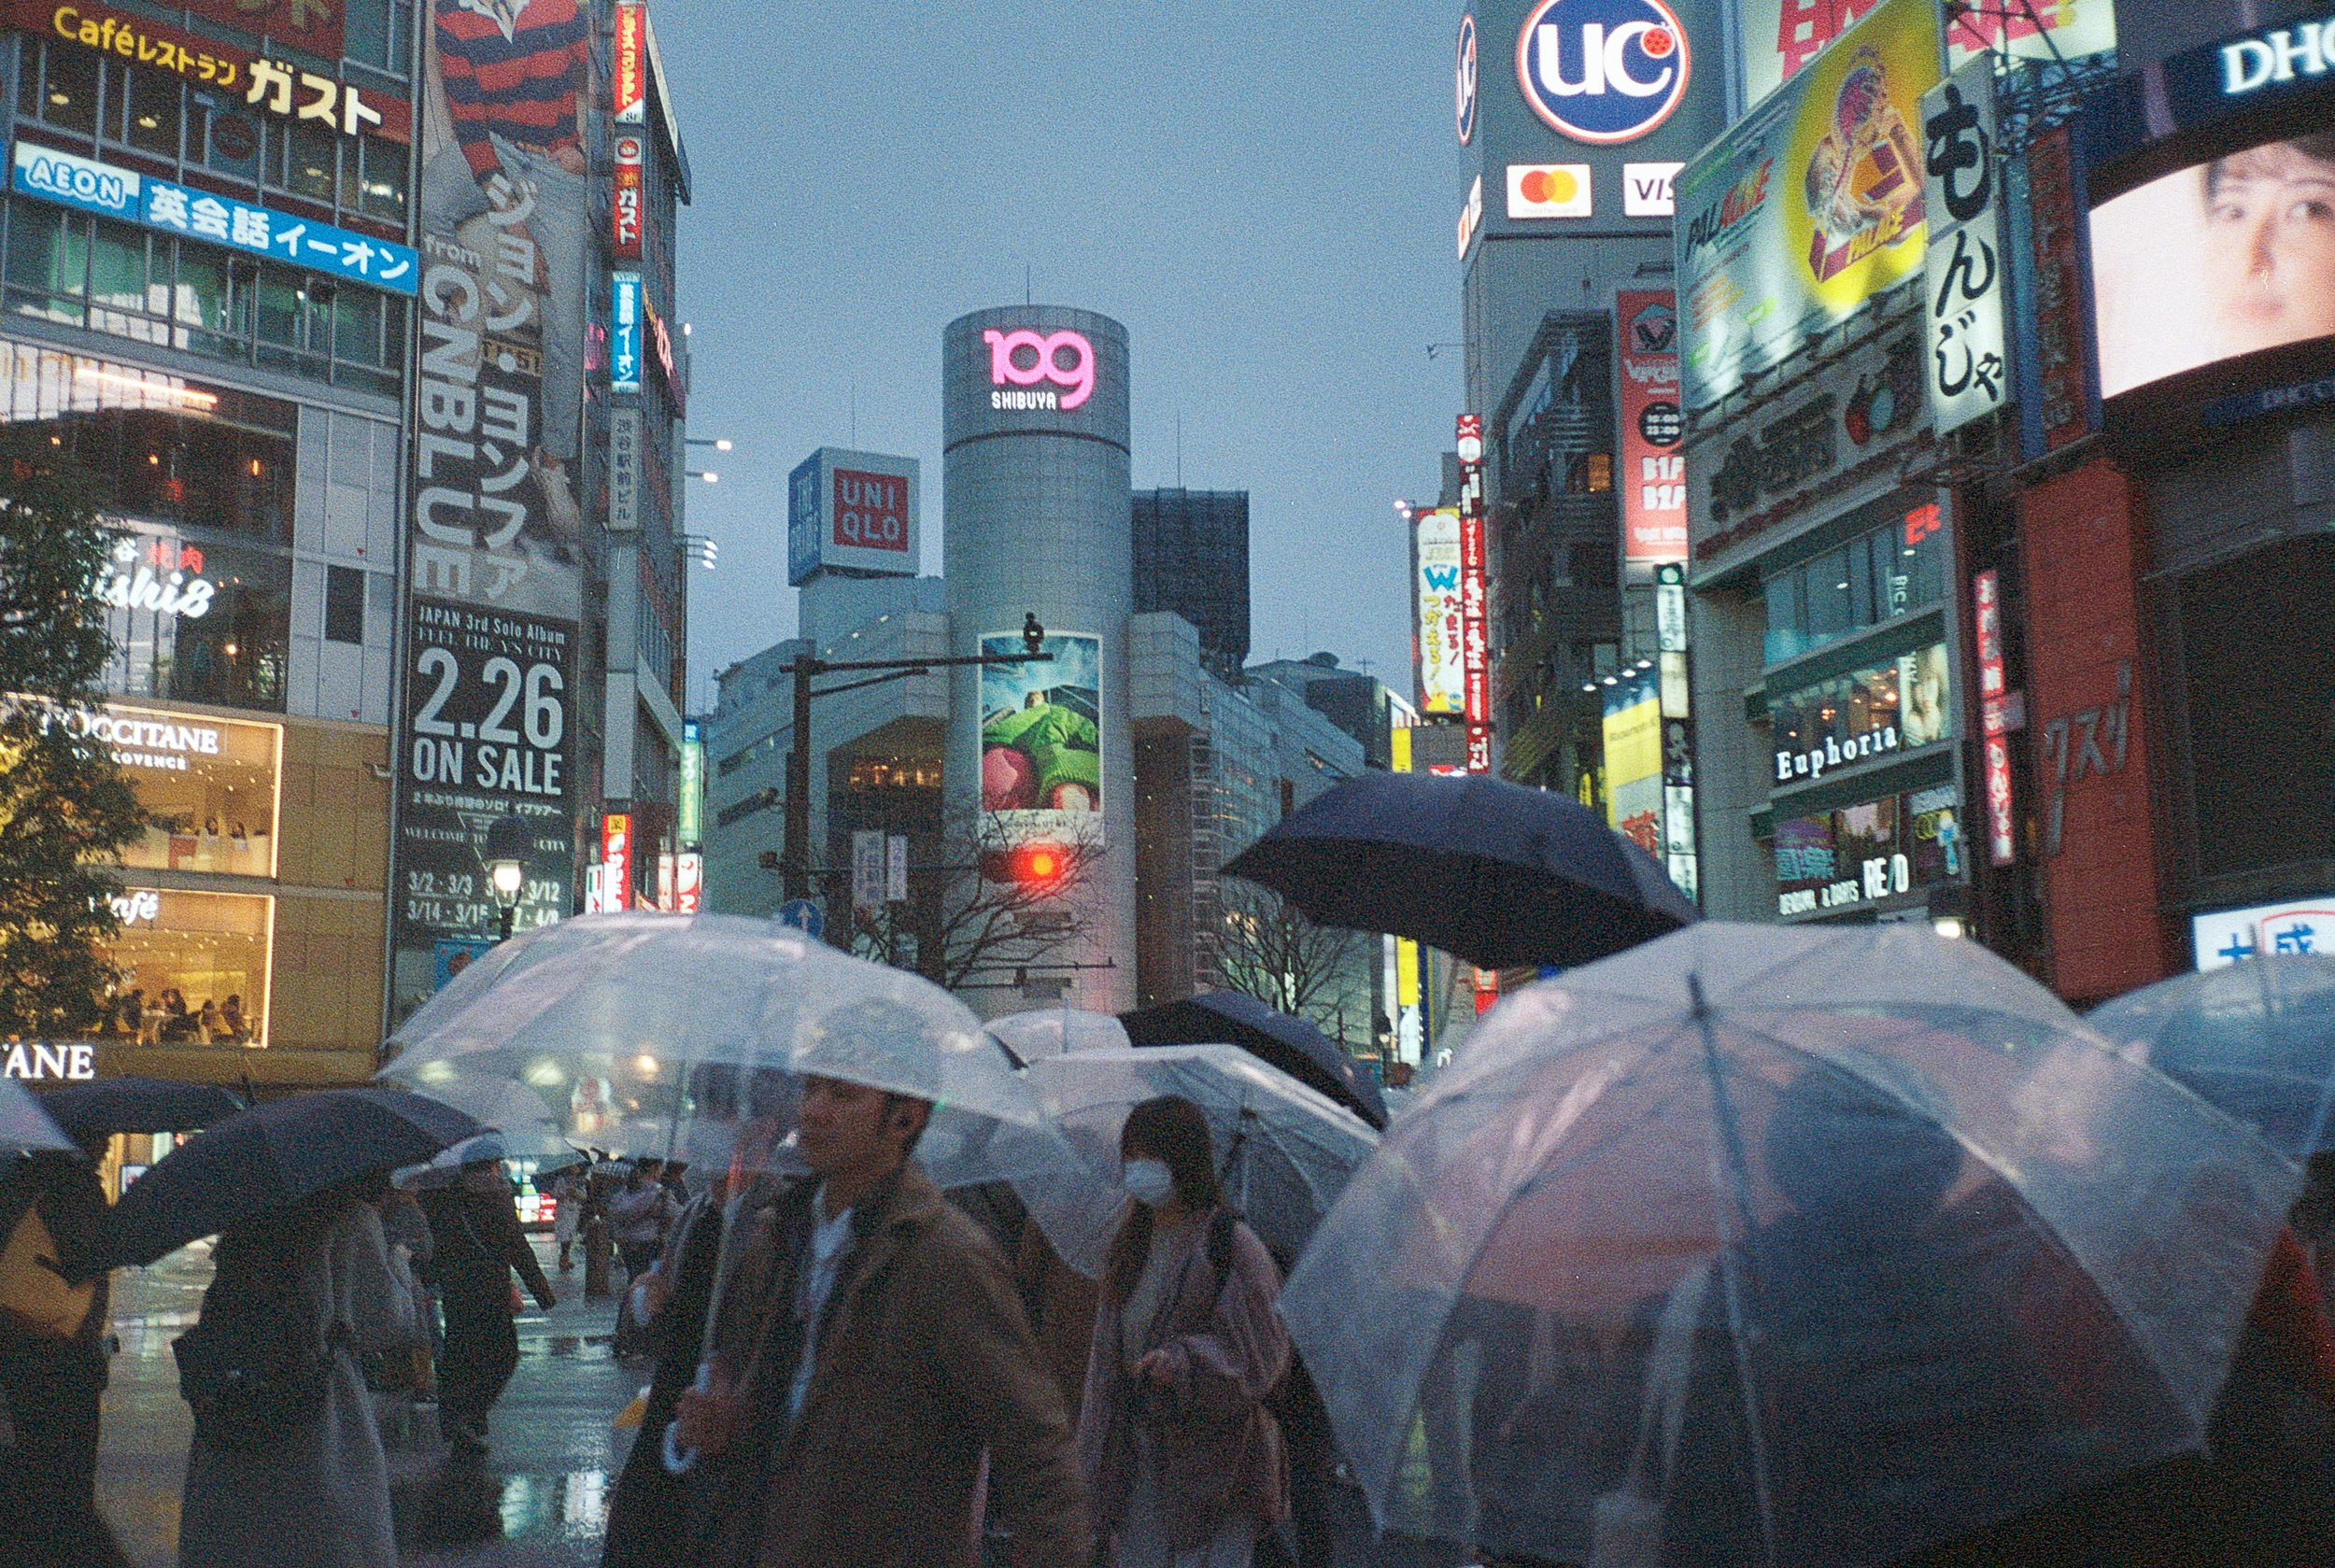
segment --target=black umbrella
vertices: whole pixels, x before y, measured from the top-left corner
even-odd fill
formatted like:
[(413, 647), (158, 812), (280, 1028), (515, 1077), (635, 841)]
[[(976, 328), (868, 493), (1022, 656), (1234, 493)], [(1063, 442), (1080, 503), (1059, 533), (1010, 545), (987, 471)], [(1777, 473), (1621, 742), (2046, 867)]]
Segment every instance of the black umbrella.
[(480, 1133), (480, 1124), (460, 1111), (407, 1091), (369, 1087), (312, 1092), (240, 1111), (199, 1134), (134, 1183), (107, 1214), (97, 1250), (104, 1266), (149, 1264), (193, 1240), (226, 1230), (358, 1178), (426, 1160), (446, 1147)]
[(222, 1087), (132, 1077), (73, 1084), (44, 1093), (40, 1102), (58, 1124), (78, 1140), (119, 1133), (178, 1131), (212, 1125), (245, 1109), (245, 1101)]
[(1582, 965), (1664, 935), (1700, 918), (1698, 911), (1649, 855), (1573, 799), (1481, 775), (1435, 776), (1372, 771), (1341, 782), (1283, 819), (1224, 867), (1225, 872), (1262, 883), (1317, 923), (1402, 935), (1486, 968)]
[(1389, 1116), (1377, 1083), (1344, 1049), (1306, 1020), (1278, 1010), (1245, 994), (1218, 990), (1119, 1015), (1132, 1043), (1139, 1047), (1218, 1043), (1237, 1046), (1352, 1110), (1375, 1128), (1384, 1129)]

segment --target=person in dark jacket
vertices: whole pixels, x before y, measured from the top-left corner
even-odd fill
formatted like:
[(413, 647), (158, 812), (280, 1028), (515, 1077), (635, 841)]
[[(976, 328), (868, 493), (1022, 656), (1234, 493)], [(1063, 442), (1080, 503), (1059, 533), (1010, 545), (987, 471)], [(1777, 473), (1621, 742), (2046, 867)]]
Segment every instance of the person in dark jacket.
[[(88, 1308), (72, 1333), (62, 1337), (31, 1330), (0, 1314), (0, 1406), (13, 1426), (14, 1458), (0, 1458), (0, 1562), (11, 1564), (109, 1564), (124, 1561), (97, 1509), (94, 1491), (100, 1436), (100, 1399), (107, 1379), (108, 1289), (106, 1276), (98, 1274)], [(4, 1246), (28, 1215), (35, 1213), (54, 1242), (60, 1267), (65, 1278), (78, 1279), (87, 1273), (85, 1259), (107, 1207), (92, 1164), (102, 1153), (102, 1138), (95, 1155), (49, 1151), (18, 1157), (0, 1176), (0, 1246)]]
[(499, 1155), (468, 1161), (457, 1186), (422, 1193), (421, 1201), (435, 1244), (429, 1278), (439, 1289), (445, 1321), (445, 1345), (439, 1371), (441, 1422), (454, 1460), (476, 1461), (487, 1452), (488, 1413), (517, 1367), (517, 1358), (511, 1271), (516, 1267), (539, 1304), (548, 1311), (558, 1298), (517, 1223), (510, 1187)]

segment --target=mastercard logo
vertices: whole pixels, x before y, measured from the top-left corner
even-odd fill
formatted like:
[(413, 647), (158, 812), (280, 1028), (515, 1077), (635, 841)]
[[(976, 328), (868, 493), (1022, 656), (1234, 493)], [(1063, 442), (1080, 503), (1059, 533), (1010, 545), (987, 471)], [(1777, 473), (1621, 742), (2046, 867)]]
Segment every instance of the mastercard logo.
[(1587, 218), (1592, 215), (1592, 171), (1588, 164), (1554, 164), (1550, 165), (1509, 165), (1507, 169), (1507, 217), (1513, 219), (1564, 218)]

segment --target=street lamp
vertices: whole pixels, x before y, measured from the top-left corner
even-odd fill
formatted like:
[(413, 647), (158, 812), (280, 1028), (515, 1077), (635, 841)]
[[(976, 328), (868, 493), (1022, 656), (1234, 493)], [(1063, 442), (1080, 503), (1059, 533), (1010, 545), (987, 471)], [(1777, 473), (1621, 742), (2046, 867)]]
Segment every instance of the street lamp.
[(685, 470), (686, 476), (700, 479), (709, 484), (718, 483), (719, 475), (717, 472), (707, 470)]
[(729, 438), (685, 438), (685, 445), (692, 447), (708, 447), (719, 453), (729, 453), (733, 448), (733, 442)]
[(526, 857), (533, 846), (533, 831), (526, 820), (513, 811), (497, 819), (488, 828), (484, 858), (491, 888), (500, 909), (500, 940), (512, 937), (517, 909), (524, 887)]
[(676, 537), (687, 558), (695, 560), (709, 571), (715, 569), (718, 555), (718, 544), (709, 536), (685, 533)]

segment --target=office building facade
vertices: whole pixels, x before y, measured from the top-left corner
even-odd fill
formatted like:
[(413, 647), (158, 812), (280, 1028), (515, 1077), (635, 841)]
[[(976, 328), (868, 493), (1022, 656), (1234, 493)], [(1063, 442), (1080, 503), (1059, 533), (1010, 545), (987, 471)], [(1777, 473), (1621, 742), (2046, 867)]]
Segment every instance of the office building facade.
[(1200, 631), (1202, 661), (1221, 679), (1238, 683), (1250, 654), (1249, 495), (1244, 491), (1196, 491), (1177, 487), (1138, 491), (1133, 498), (1132, 530), (1136, 614), (1173, 612)]

